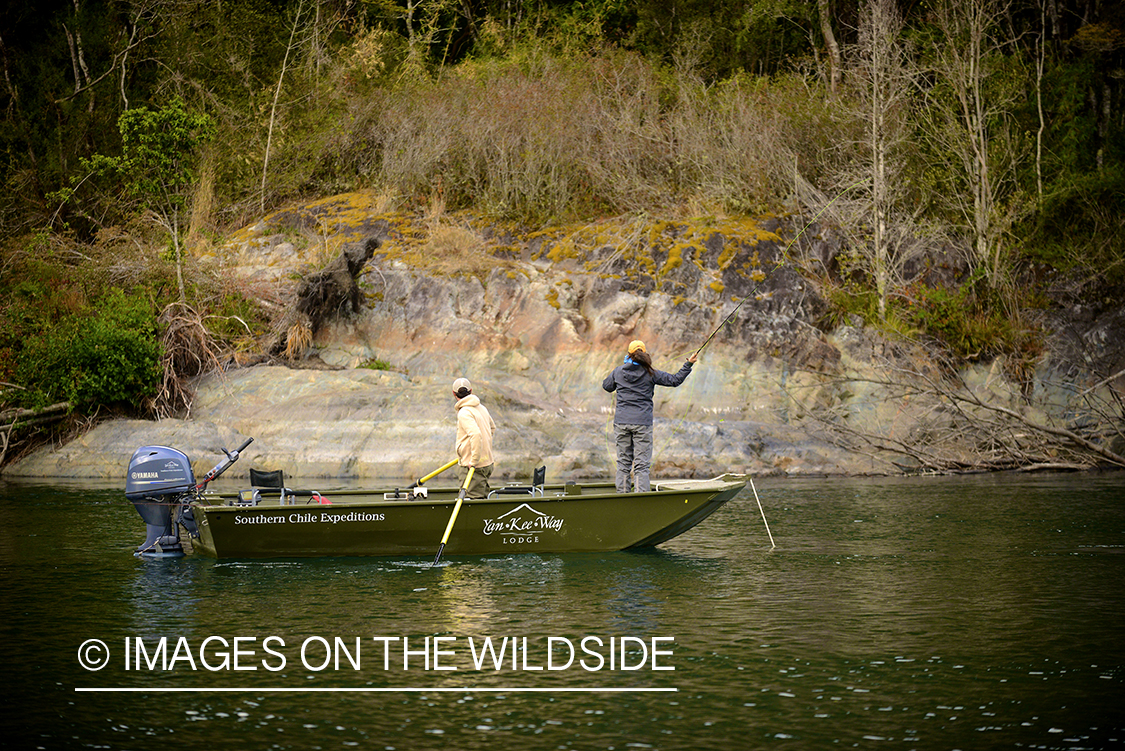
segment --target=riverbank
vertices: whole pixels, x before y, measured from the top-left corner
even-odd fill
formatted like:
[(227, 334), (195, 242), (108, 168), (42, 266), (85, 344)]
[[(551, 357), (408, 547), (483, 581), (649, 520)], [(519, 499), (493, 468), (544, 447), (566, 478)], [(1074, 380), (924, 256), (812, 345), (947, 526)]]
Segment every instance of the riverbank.
[[(891, 474), (1044, 466), (1092, 467), (1120, 448), (1112, 439), (1125, 360), (1125, 313), (1062, 299), (1042, 314), (1046, 343), (1036, 364), (995, 358), (953, 367), (930, 345), (865, 326), (857, 316), (829, 325), (822, 293), (802, 268), (833, 265), (841, 240), (826, 228), (777, 218), (595, 225), (521, 237), (444, 219), (457, 241), (444, 250), (420, 243), (405, 218), (375, 213), (361, 195), (349, 194), (270, 216), (197, 259), (200, 264), (256, 287), (271, 286), (292, 308), (285, 322), (304, 325), (295, 299), (314, 258), (332, 257), (324, 248), (351, 249), (376, 236), (381, 242), (355, 272), (358, 311), (332, 310), (299, 348), (286, 338), (262, 343), (263, 354), (197, 380), (187, 419), (109, 421), (65, 445), (42, 448), (3, 469), (12, 477), (122, 477), (132, 452), (141, 445), (166, 444), (185, 450), (202, 474), (228, 449), (255, 438), (233, 477), (254, 468), (283, 468), (288, 475), (327, 478), (414, 478), (448, 461), (453, 452), (452, 380), (467, 376), (497, 420), (497, 477), (522, 480), (543, 463), (555, 479), (612, 474), (612, 397), (599, 386), (633, 339), (643, 339), (659, 369), (673, 371), (705, 341), (709, 342), (691, 376), (678, 389), (657, 389), (654, 474), (669, 477), (712, 476), (726, 471), (785, 476)], [(324, 247), (292, 242), (314, 224), (324, 229)]]
[[(318, 478), (417, 478), (454, 457), (455, 420), (449, 378), (362, 369), (313, 370), (261, 365), (207, 378), (198, 384), (193, 418), (154, 421), (120, 420), (106, 422), (64, 446), (43, 449), (7, 468), (5, 477), (123, 477), (130, 455), (142, 445), (176, 446), (191, 458), (197, 475), (205, 473), (222, 455), (221, 448), (232, 449), (251, 436), (255, 440), (226, 476), (246, 477), (250, 468), (283, 469), (287, 476)], [(856, 474), (866, 471), (864, 463), (799, 429), (722, 415), (722, 409), (699, 404), (710, 379), (702, 373), (693, 376), (697, 387), (669, 390), (660, 410), (669, 416), (657, 420), (654, 474), (666, 477), (711, 476), (730, 471), (758, 474)], [(484, 379), (474, 381), (475, 391), (489, 407), (497, 422), (495, 476), (506, 480), (528, 479), (536, 466), (547, 465), (548, 476), (556, 480), (612, 475), (613, 466), (611, 398), (603, 392), (600, 408), (593, 406), (594, 390), (562, 403), (531, 379)]]
[[(461, 369), (450, 361), (430, 372), (408, 373), (363, 368), (305, 369), (263, 364), (212, 375), (198, 381), (191, 419), (107, 421), (66, 445), (44, 448), (6, 468), (5, 477), (123, 478), (131, 454), (143, 445), (170, 445), (186, 452), (201, 476), (228, 450), (250, 437), (255, 439), (228, 476), (246, 477), (250, 468), (284, 470), (287, 476), (317, 478), (417, 478), (454, 456), (454, 411), (449, 385), (458, 374), (486, 373), (474, 379), (474, 388), (496, 418), (496, 478), (525, 481), (542, 464), (552, 479), (599, 477), (613, 474), (612, 398), (600, 388), (601, 377), (614, 365), (608, 352), (602, 358), (580, 358), (554, 377), (536, 368), (520, 374)], [(933, 414), (940, 406), (938, 397), (919, 393), (908, 399), (887, 399), (892, 389), (859, 379), (836, 381), (735, 361), (722, 349), (707, 353), (681, 388), (658, 390), (654, 474), (663, 477), (701, 477), (736, 471), (762, 476), (876, 475), (928, 471), (906, 452), (894, 450), (893, 440), (913, 441), (922, 429), (934, 429)], [(1008, 385), (995, 365), (967, 370), (963, 375), (971, 391), (1011, 401)], [(886, 437), (887, 449), (852, 449), (826, 419), (847, 408), (846, 425)], [(827, 340), (847, 354), (863, 332), (850, 331)], [(964, 462), (972, 462), (973, 443), (944, 442), (943, 452), (964, 452)], [(1049, 422), (1049, 413), (1027, 407), (1022, 412)], [(803, 413), (797, 403), (815, 405)]]

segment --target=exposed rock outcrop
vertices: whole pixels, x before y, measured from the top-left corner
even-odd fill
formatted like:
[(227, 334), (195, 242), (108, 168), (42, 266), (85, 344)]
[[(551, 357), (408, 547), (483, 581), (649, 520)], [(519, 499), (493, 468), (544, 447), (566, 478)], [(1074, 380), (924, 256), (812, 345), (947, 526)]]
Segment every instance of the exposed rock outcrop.
[[(356, 198), (341, 197), (335, 214), (320, 204), (315, 215), (322, 228), (338, 217), (332, 236), (340, 246), (378, 235), (381, 245), (367, 244), (355, 269), (364, 304), (347, 317), (321, 319), (310, 353), (317, 368), (262, 365), (209, 376), (200, 380), (190, 421), (108, 422), (68, 446), (39, 452), (7, 470), (9, 475), (110, 477), (123, 472), (132, 450), (149, 442), (176, 445), (193, 457), (201, 473), (245, 436), (256, 439), (230, 475), (244, 477), (250, 466), (285, 469), (288, 475), (325, 478), (414, 478), (444, 463), (453, 453), (452, 379), (467, 375), (497, 420), (497, 478), (523, 479), (540, 463), (556, 478), (602, 476), (612, 472), (612, 397), (599, 387), (632, 338), (645, 340), (658, 368), (673, 371), (715, 331), (694, 372), (679, 389), (657, 389), (655, 475), (700, 476), (729, 471), (778, 474), (877, 473), (928, 468), (896, 447), (959, 424), (947, 397), (888, 382), (888, 374), (909, 372), (924, 380), (942, 371), (921, 345), (888, 339), (855, 323), (824, 329), (825, 301), (799, 270), (800, 263), (831, 264), (839, 242), (813, 225), (793, 244), (799, 226), (774, 218), (759, 222), (720, 220), (596, 226), (565, 233), (518, 238), (465, 230), (470, 241), (439, 254), (402, 228), (402, 217), (353, 210)], [(1064, 369), (1072, 386), (1096, 386), (1100, 371), (1115, 367), (1109, 343), (1121, 341), (1122, 318), (1104, 314), (1088, 325), (1089, 337), (1105, 340), (1096, 372), (1071, 361), (1045, 360), (1032, 395), (1008, 382), (1002, 363), (984, 363), (963, 373), (965, 389), (1038, 421), (1066, 421), (1077, 403), (1055, 380)], [(301, 265), (300, 251), (288, 248), (275, 218), (244, 234), (217, 260), (235, 272), (284, 284)], [(981, 449), (973, 438), (954, 448), (963, 457)], [(852, 440), (861, 435), (879, 435), (881, 446)], [(301, 212), (289, 212), (287, 221), (300, 223)]]

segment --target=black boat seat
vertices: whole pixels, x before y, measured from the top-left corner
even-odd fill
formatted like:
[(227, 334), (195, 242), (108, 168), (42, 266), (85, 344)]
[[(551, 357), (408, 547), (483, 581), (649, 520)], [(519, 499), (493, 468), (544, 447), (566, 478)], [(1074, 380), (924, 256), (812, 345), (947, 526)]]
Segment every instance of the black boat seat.
[(285, 506), (288, 496), (292, 496), (293, 491), (285, 487), (283, 470), (259, 470), (252, 468), (249, 471), (251, 485), (263, 495), (279, 495), (279, 503)]
[(493, 498), (499, 495), (543, 495), (543, 486), (545, 482), (545, 466), (540, 466), (534, 470), (533, 481), (532, 485), (523, 485), (515, 484), (499, 487), (490, 491), (487, 498)]

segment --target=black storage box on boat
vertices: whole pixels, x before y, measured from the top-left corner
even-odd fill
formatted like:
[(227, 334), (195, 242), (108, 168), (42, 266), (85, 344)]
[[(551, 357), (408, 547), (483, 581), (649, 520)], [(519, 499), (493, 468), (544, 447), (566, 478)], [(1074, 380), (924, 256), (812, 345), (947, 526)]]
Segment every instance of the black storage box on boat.
[(173, 495), (191, 490), (196, 484), (190, 461), (184, 453), (176, 449), (163, 446), (146, 446), (137, 450), (130, 461), (126, 481), (126, 499), (135, 502), (168, 495)]

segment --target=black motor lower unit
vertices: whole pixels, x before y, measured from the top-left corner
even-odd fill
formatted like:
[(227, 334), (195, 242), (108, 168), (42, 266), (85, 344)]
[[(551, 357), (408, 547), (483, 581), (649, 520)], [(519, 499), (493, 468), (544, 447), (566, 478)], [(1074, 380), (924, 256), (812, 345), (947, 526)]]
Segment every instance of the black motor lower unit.
[(126, 485), (126, 498), (132, 502), (147, 526), (146, 541), (135, 551), (135, 555), (146, 557), (179, 557), (185, 554), (179, 534), (178, 522), (190, 521), (190, 510), (185, 508), (196, 487), (194, 474), (188, 457), (179, 450), (163, 446), (147, 446), (136, 450), (129, 464)]

